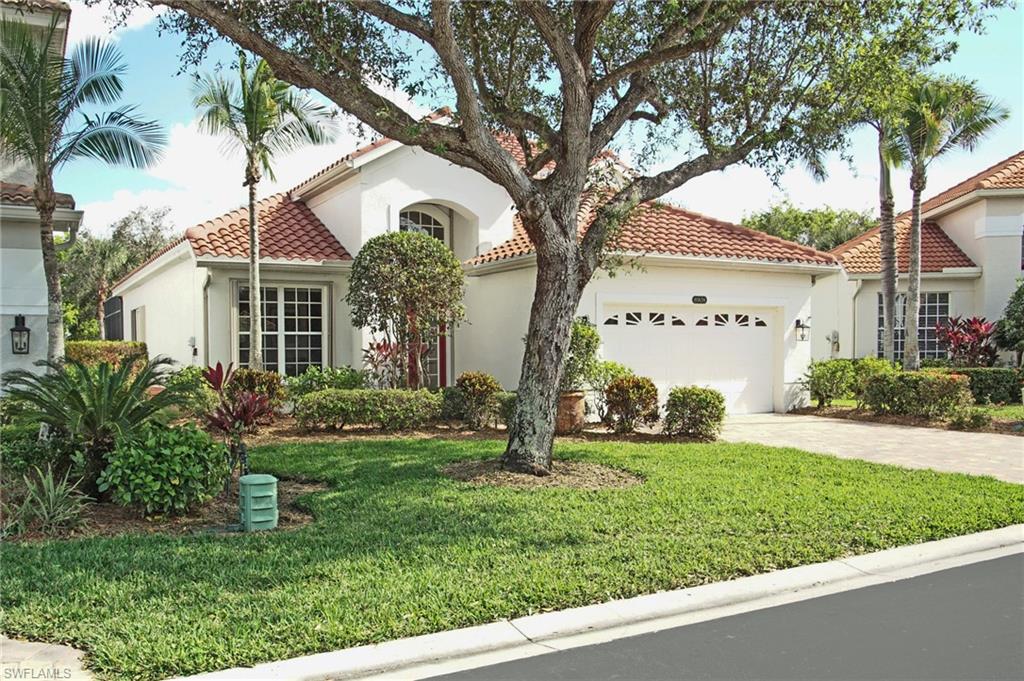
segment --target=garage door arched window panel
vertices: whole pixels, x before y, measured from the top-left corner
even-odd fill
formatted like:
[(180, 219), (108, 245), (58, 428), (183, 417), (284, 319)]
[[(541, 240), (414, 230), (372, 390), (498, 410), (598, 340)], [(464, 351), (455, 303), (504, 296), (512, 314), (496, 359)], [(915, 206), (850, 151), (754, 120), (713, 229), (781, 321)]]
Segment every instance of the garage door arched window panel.
[[(326, 332), (328, 313), (325, 305), (328, 300), (327, 287), (322, 285), (284, 286), (269, 286), (261, 287), (262, 292), (264, 368), (289, 376), (300, 375), (313, 366), (324, 367), (328, 337)], [(249, 358), (251, 323), (249, 312), (249, 287), (244, 285), (238, 285), (236, 301), (237, 327), (237, 358), (239, 366), (248, 366)]]
[(744, 327), (749, 327), (749, 315), (745, 314), (735, 314), (734, 319), (737, 326)]
[(661, 312), (653, 312), (648, 314), (648, 319), (652, 326), (665, 326), (665, 314)]
[(641, 324), (642, 318), (642, 312), (625, 312), (625, 326), (637, 326)]
[(619, 325), (620, 322), (618, 313), (610, 316), (608, 316), (605, 320), (603, 324), (607, 326), (612, 326)]
[(673, 314), (671, 317), (671, 326), (686, 326), (685, 322), (682, 318), (678, 316)]
[(706, 315), (697, 319), (694, 326), (701, 327), (707, 327), (709, 323), (709, 319), (707, 315)]

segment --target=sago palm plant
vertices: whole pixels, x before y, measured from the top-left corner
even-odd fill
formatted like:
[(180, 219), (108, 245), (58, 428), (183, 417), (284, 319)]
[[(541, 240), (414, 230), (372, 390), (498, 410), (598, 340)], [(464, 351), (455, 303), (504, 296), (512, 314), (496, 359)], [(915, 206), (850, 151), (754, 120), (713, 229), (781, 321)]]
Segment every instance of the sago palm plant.
[(264, 173), (274, 180), (272, 161), (276, 154), (290, 152), (307, 145), (329, 143), (334, 137), (333, 112), (307, 95), (275, 77), (269, 65), (261, 58), (251, 69), (244, 52), (239, 55), (238, 80), (231, 81), (218, 74), (208, 74), (198, 79), (195, 86), (194, 103), (200, 114), (200, 127), (210, 134), (223, 136), (226, 151), (241, 149), (245, 155), (244, 186), (248, 188), (250, 340), (248, 367), (263, 369), (262, 344), (262, 320), (259, 261), (260, 253), (258, 218), (256, 207), (257, 187)]
[(34, 203), (39, 215), (41, 247), (48, 294), (48, 360), (55, 363), (63, 356), (64, 339), (61, 292), (53, 224), (56, 201), (52, 175), (63, 165), (78, 158), (93, 158), (107, 163), (139, 168), (147, 166), (156, 160), (166, 138), (155, 122), (139, 119), (132, 107), (122, 106), (106, 112), (87, 113), (82, 109), (91, 105), (114, 105), (122, 95), (125, 66), (117, 48), (98, 39), (90, 39), (76, 46), (68, 57), (63, 56), (63, 30), (56, 19), (41, 33), (18, 21), (3, 19), (0, 23), (0, 144), (6, 154), (30, 163), (35, 171)]

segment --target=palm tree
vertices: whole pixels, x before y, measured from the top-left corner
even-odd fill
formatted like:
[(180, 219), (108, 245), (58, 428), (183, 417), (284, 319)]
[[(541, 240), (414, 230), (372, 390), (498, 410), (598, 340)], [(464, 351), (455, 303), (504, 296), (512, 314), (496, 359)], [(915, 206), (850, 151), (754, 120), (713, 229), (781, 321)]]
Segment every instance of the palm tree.
[(890, 362), (895, 362), (895, 340), (896, 300), (898, 284), (898, 272), (895, 237), (894, 210), (894, 200), (891, 179), (891, 171), (893, 162), (888, 153), (890, 123), (880, 116), (869, 124), (877, 131), (877, 146), (879, 166), (879, 222), (881, 273), (881, 283), (883, 307), (883, 357)]
[(93, 158), (107, 163), (139, 168), (150, 166), (158, 157), (166, 139), (156, 122), (137, 119), (134, 108), (124, 106), (102, 113), (87, 113), (81, 110), (87, 105), (114, 105), (123, 93), (122, 77), (126, 69), (119, 51), (112, 45), (93, 38), (75, 47), (69, 58), (63, 55), (63, 33), (56, 18), (42, 34), (23, 23), (0, 19), (0, 140), (5, 154), (30, 162), (35, 172), (34, 203), (39, 216), (41, 247), (48, 294), (48, 361), (52, 364), (64, 356), (64, 336), (59, 268), (53, 229), (53, 214), (57, 203), (52, 176), (63, 165), (77, 158)]
[(248, 187), (249, 241), (250, 348), (248, 365), (252, 368), (262, 369), (262, 323), (260, 282), (258, 217), (256, 209), (257, 186), (264, 172), (273, 180), (272, 158), (275, 154), (290, 152), (309, 144), (329, 143), (334, 138), (333, 112), (307, 95), (275, 77), (268, 64), (261, 58), (250, 70), (245, 53), (239, 55), (239, 76), (237, 82), (232, 82), (219, 75), (208, 74), (197, 80), (193, 103), (200, 111), (200, 125), (207, 133), (224, 136), (227, 149), (243, 149), (246, 160), (243, 186)]
[(919, 369), (918, 319), (920, 302), (921, 254), (921, 196), (927, 184), (927, 168), (932, 161), (954, 149), (973, 150), (984, 136), (1009, 116), (1008, 110), (980, 91), (975, 82), (959, 79), (927, 77), (918, 81), (902, 102), (899, 126), (890, 140), (888, 152), (890, 159), (905, 162), (911, 169), (910, 186), (912, 197), (909, 256), (908, 288), (905, 318), (906, 335), (903, 362), (905, 369)]

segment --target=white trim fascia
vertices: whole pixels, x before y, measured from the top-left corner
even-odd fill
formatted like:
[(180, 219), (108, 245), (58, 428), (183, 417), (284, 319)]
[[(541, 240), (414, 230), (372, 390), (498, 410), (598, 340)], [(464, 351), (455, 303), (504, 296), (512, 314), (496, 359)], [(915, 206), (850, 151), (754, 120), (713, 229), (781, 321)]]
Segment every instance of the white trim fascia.
[[(347, 271), (352, 268), (352, 260), (340, 261), (318, 261), (260, 258), (260, 267), (271, 267), (281, 269), (288, 269), (318, 271), (327, 270)], [(248, 267), (249, 261), (247, 257), (237, 256), (200, 256), (195, 259), (198, 266)]]
[[(971, 279), (980, 278), (982, 274), (982, 268), (978, 267), (959, 267), (955, 268), (946, 268), (940, 272), (921, 272), (922, 279)], [(881, 280), (881, 273), (848, 273), (848, 277), (852, 280), (857, 280), (874, 281)], [(905, 278), (908, 274), (905, 272), (899, 272), (900, 278)]]
[(186, 239), (168, 250), (155, 259), (147, 263), (124, 279), (119, 282), (110, 292), (110, 296), (116, 296), (125, 293), (166, 268), (186, 258), (195, 260), (190, 242)]
[[(624, 252), (614, 254), (619, 257), (637, 260), (642, 263), (657, 266), (697, 267), (711, 269), (724, 269), (777, 272), (793, 272), (824, 275), (837, 274), (841, 269), (838, 264), (830, 265), (806, 263), (750, 260), (738, 258), (720, 258), (693, 256), (648, 254), (633, 252)], [(536, 264), (535, 252), (524, 255), (476, 265), (465, 266), (466, 273), (470, 276), (478, 276), (532, 266)]]
[(987, 198), (1012, 197), (1020, 197), (1024, 196), (1024, 188), (1007, 188), (1003, 189), (981, 189), (975, 190), (940, 205), (926, 212), (922, 212), (922, 218), (931, 218), (938, 217), (958, 209), (973, 202)]
[(327, 190), (346, 179), (351, 175), (358, 172), (362, 167), (404, 146), (400, 141), (392, 140), (377, 148), (351, 159), (341, 162), (335, 167), (321, 175), (316, 176), (297, 186), (291, 193), (294, 200), (303, 200), (312, 197)]
[[(2, 214), (5, 221), (38, 222), (39, 218), (38, 212), (34, 206), (2, 204)], [(68, 225), (80, 225), (85, 211), (59, 207), (54, 210), (53, 217), (55, 229), (59, 227), (62, 231)]]

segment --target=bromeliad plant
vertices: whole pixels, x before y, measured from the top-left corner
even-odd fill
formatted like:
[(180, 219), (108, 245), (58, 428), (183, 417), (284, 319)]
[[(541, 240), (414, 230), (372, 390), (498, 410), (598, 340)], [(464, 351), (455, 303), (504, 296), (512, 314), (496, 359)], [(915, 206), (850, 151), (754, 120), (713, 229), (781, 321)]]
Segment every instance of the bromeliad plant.
[(204, 373), (205, 380), (218, 397), (218, 404), (204, 416), (209, 428), (223, 435), (228, 442), (228, 464), (229, 476), (225, 484), (225, 494), (229, 491), (231, 475), (237, 468), (243, 476), (249, 473), (249, 465), (247, 447), (244, 441), (244, 437), (255, 432), (261, 419), (273, 413), (273, 407), (268, 396), (249, 391), (236, 391), (229, 388), (234, 374), (232, 364), (225, 369), (219, 361), (215, 367), (208, 367)]
[(936, 325), (936, 332), (939, 343), (948, 350), (951, 365), (961, 367), (990, 367), (994, 365), (997, 355), (997, 348), (995, 338), (997, 324), (982, 317), (963, 318), (958, 315)]

